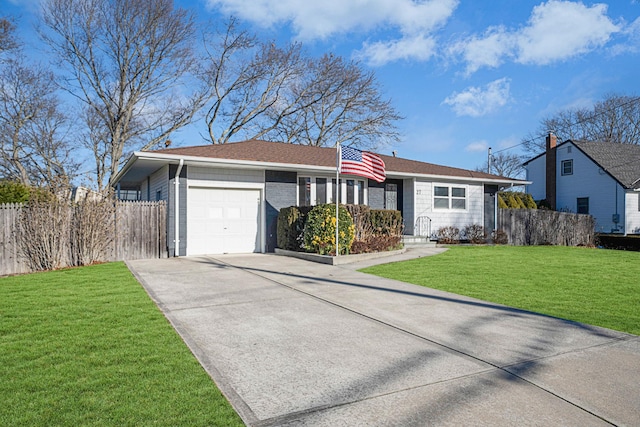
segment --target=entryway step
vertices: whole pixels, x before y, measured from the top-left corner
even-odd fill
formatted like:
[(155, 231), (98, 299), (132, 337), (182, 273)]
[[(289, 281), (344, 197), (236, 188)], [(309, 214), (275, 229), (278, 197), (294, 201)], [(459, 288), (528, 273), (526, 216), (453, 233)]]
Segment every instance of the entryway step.
[(404, 235), (402, 237), (402, 241), (405, 247), (417, 246), (424, 247), (436, 247), (436, 242), (432, 241), (426, 236), (416, 236)]

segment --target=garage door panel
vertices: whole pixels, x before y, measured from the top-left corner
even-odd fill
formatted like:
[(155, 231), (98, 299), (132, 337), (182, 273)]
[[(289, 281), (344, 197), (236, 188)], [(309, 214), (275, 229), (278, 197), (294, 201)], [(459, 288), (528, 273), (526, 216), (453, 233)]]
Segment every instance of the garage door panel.
[(222, 253), (236, 253), (259, 252), (260, 248), (259, 232), (260, 228), (260, 190), (232, 189), (218, 189), (189, 187), (187, 216), (188, 220), (188, 229), (187, 254), (192, 255)]

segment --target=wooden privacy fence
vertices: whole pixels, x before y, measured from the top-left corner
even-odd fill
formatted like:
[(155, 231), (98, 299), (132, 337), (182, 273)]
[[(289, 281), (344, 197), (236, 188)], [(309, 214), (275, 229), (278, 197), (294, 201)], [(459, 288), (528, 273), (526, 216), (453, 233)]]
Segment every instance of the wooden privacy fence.
[(595, 238), (595, 219), (590, 215), (559, 212), (541, 209), (499, 209), (497, 228), (505, 232), (511, 245), (552, 245), (575, 246), (583, 245), (590, 246), (594, 244)]
[(116, 208), (114, 235), (114, 249), (113, 260), (124, 260), (158, 258), (166, 258), (168, 254), (166, 240), (166, 202), (118, 202)]
[[(115, 207), (114, 214), (109, 217), (107, 226), (111, 234), (108, 239), (108, 248), (100, 261), (109, 261), (154, 258), (164, 258), (168, 256), (166, 241), (166, 205), (165, 201), (153, 202), (129, 202), (117, 201)], [(22, 209), (29, 208), (19, 204), (0, 204), (0, 275), (27, 273), (34, 270), (21, 255), (20, 244), (21, 238), (18, 234), (21, 228), (17, 226)], [(74, 235), (73, 222), (71, 222), (70, 235)], [(68, 244), (72, 245), (73, 239), (68, 238)], [(68, 209), (74, 209), (70, 204)]]

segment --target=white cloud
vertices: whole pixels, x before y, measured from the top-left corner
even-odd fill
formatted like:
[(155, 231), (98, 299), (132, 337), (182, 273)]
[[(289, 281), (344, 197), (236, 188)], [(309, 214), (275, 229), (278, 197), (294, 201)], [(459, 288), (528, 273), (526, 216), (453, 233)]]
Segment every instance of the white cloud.
[(465, 151), (470, 152), (483, 152), (487, 151), (488, 147), (489, 147), (487, 142), (485, 141), (479, 141), (468, 144), (465, 148)]
[(475, 36), (454, 44), (448, 51), (453, 54), (461, 54), (467, 64), (467, 74), (473, 73), (482, 67), (491, 67), (495, 68), (503, 63), (505, 55), (515, 47), (515, 39), (508, 33), (504, 27), (494, 27), (488, 29), (483, 36), (479, 37)]
[(461, 55), (467, 64), (467, 74), (472, 73), (482, 67), (497, 67), (510, 58), (518, 63), (543, 65), (577, 56), (603, 46), (610, 40), (612, 35), (622, 30), (621, 26), (615, 24), (607, 15), (607, 6), (603, 4), (596, 4), (590, 7), (581, 2), (558, 0), (550, 0), (534, 7), (526, 26), (515, 30), (509, 30), (503, 27), (490, 28), (483, 36), (472, 36), (453, 45), (449, 52), (455, 55)]
[(367, 30), (381, 26), (389, 26), (397, 28), (404, 34), (428, 32), (438, 27), (447, 20), (460, 0), (428, 0), (424, 1), (402, 0), (365, 0), (355, 1), (333, 0), (313, 1), (287, 0), (252, 0), (249, 6), (246, 0), (208, 0), (207, 5), (212, 8), (219, 8), (223, 11), (262, 26), (269, 26), (290, 22), (300, 39), (312, 39), (325, 38), (334, 34), (357, 30)]
[(436, 43), (435, 39), (422, 35), (407, 37), (401, 39), (385, 42), (365, 43), (362, 50), (357, 53), (356, 57), (363, 59), (372, 66), (380, 66), (393, 61), (402, 60), (410, 60), (427, 61), (435, 53)]
[(529, 21), (529, 25), (516, 35), (518, 48), (518, 62), (525, 63), (546, 64), (588, 52), (607, 43), (613, 33), (621, 30), (606, 16), (607, 8), (606, 4), (596, 4), (589, 8), (582, 3), (553, 0), (535, 7)]
[(356, 1), (334, 0), (311, 1), (289, 0), (253, 0), (248, 7), (246, 0), (208, 0), (207, 4), (211, 8), (219, 8), (225, 13), (234, 15), (258, 25), (266, 27), (290, 24), (299, 39), (306, 40), (325, 39), (334, 35), (352, 32), (364, 32), (380, 29), (390, 30), (397, 34), (386, 39), (365, 43), (356, 56), (372, 65), (380, 66), (392, 61), (407, 59), (425, 61), (432, 57), (435, 51), (436, 43), (431, 34), (445, 24), (457, 7), (459, 0), (362, 0)]
[(461, 92), (455, 92), (444, 100), (443, 103), (449, 105), (458, 116), (464, 116), (479, 117), (493, 112), (508, 103), (510, 96), (510, 81), (507, 77), (494, 81), (486, 85), (482, 88), (478, 87), (470, 87)]
[(612, 47), (611, 52), (614, 55), (618, 55), (628, 53), (636, 53), (640, 51), (640, 17), (639, 17), (625, 28), (623, 32), (628, 38), (628, 43), (624, 43), (618, 44)]

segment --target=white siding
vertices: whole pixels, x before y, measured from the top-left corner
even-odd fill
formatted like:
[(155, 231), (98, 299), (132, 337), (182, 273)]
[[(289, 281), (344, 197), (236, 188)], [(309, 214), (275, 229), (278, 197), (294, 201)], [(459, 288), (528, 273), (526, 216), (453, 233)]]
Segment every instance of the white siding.
[(526, 186), (525, 191), (529, 194), (536, 200), (541, 200), (546, 198), (546, 156), (543, 155), (531, 161), (526, 167), (526, 180), (532, 181), (532, 184)]
[(634, 191), (627, 191), (625, 197), (626, 201), (625, 218), (626, 219), (625, 226), (625, 230), (627, 234), (640, 234), (640, 192)]
[[(472, 184), (460, 182), (438, 182), (416, 181), (415, 186), (415, 218), (422, 216), (426, 216), (432, 219), (431, 228), (432, 234), (436, 233), (439, 228), (447, 226), (454, 226), (462, 229), (464, 226), (472, 224), (483, 224), (484, 206), (483, 184)], [(466, 192), (467, 196), (466, 201), (467, 206), (465, 210), (446, 209), (433, 209), (433, 186), (453, 186), (466, 188)]]
[(404, 234), (409, 235), (414, 235), (415, 210), (415, 198), (416, 198), (414, 189), (415, 185), (414, 179), (404, 179), (403, 182), (403, 206)]
[(149, 197), (149, 191), (148, 180), (146, 179), (141, 183), (140, 188), (140, 199), (143, 200), (147, 201), (151, 200)]
[(187, 174), (189, 186), (200, 186), (230, 188), (264, 188), (264, 170), (258, 170), (229, 169), (219, 168), (192, 167), (190, 166), (187, 170)]
[[(160, 192), (160, 200), (168, 200), (169, 170), (168, 164), (150, 176), (150, 190), (149, 195), (151, 201), (156, 201), (156, 196), (159, 190)], [(144, 194), (146, 198), (146, 192), (142, 194)]]
[[(610, 232), (616, 229), (616, 225), (613, 221), (613, 214), (619, 214), (620, 219), (618, 231), (624, 232), (625, 212), (624, 206), (625, 200), (625, 191), (615, 180), (572, 144), (568, 143), (557, 149), (557, 198), (556, 206), (558, 210), (567, 210), (573, 212), (577, 212), (577, 198), (589, 197), (589, 213), (596, 219), (596, 232)], [(573, 174), (563, 176), (560, 169), (563, 160), (573, 160)], [(572, 147), (569, 154), (568, 147)]]

